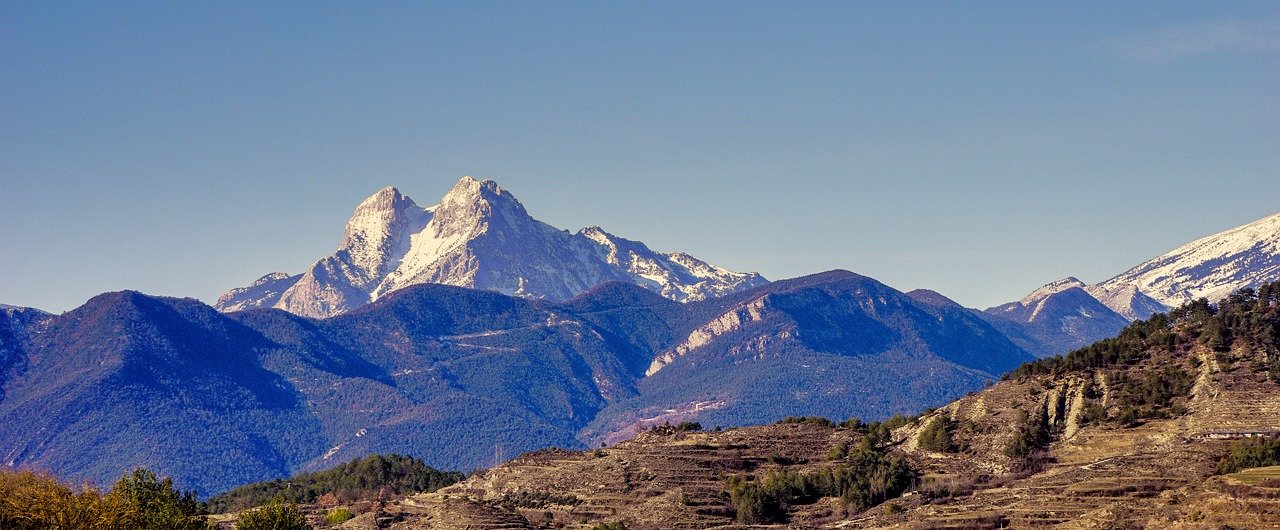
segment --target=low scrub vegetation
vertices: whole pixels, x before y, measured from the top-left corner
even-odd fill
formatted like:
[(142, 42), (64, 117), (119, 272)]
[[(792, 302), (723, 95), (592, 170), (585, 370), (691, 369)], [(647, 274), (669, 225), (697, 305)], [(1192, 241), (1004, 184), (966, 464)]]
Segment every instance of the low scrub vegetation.
[(836, 426), (835, 422), (827, 418), (818, 416), (790, 416), (776, 422), (777, 425), (796, 424), (808, 424), (826, 427), (834, 427)]
[(310, 527), (296, 505), (284, 503), (277, 499), (268, 504), (246, 512), (239, 518), (236, 524), (236, 530), (310, 530)]
[(497, 499), (496, 504), (513, 511), (519, 508), (530, 509), (542, 509), (553, 505), (570, 506), (575, 506), (583, 502), (580, 498), (572, 494), (562, 494), (546, 491), (530, 491), (522, 490), (516, 492), (503, 494), (501, 498)]
[(350, 509), (343, 507), (339, 507), (328, 511), (325, 515), (325, 520), (327, 523), (336, 525), (351, 519), (354, 518), (354, 514)]
[(840, 428), (848, 429), (865, 435), (873, 446), (878, 446), (890, 441), (893, 430), (918, 421), (919, 416), (907, 417), (896, 414), (883, 421), (873, 422), (864, 422), (858, 418), (852, 418), (839, 424)]
[(677, 433), (694, 432), (702, 431), (702, 426), (699, 422), (689, 421), (685, 421), (674, 425), (670, 424), (669, 422), (662, 425), (656, 425), (649, 428), (649, 432), (660, 435), (672, 435)]

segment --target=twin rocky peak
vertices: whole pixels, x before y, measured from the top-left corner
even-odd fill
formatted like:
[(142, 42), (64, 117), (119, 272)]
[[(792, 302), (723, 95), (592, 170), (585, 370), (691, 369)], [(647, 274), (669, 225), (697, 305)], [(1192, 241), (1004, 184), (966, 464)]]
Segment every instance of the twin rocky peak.
[(305, 316), (328, 317), (356, 309), (401, 288), (417, 284), (434, 283), (495, 291), (521, 297), (562, 301), (609, 281), (632, 282), (676, 301), (701, 300), (769, 283), (757, 273), (738, 273), (705, 262), (687, 254), (655, 252), (640, 242), (620, 238), (593, 226), (572, 234), (532, 218), (514, 196), (492, 181), (463, 177), (436, 205), (423, 208), (391, 186), (382, 189), (361, 203), (347, 223), (338, 252), (319, 260), (303, 274), (270, 273), (247, 287), (234, 289), (220, 297), (215, 306), (222, 311), (274, 307)]

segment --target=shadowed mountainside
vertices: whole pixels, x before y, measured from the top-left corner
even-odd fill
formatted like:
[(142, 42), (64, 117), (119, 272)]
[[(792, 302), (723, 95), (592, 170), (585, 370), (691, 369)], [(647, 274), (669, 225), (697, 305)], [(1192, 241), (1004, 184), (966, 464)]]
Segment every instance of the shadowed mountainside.
[(441, 469), (475, 469), (538, 447), (589, 447), (674, 418), (728, 426), (770, 421), (788, 415), (816, 413), (876, 417), (942, 403), (1031, 358), (968, 310), (922, 303), (871, 279), (842, 270), (768, 285), (709, 301), (679, 304), (633, 284), (609, 283), (560, 304), (436, 284), (409, 287), (339, 317), (316, 320), (273, 309), (222, 314), (194, 300), (151, 297), (133, 292), (107, 293), (68, 313), (41, 320), (39, 333), (15, 332), (0, 414), (7, 428), (0, 436), (0, 451), (8, 465), (42, 466), (71, 478), (107, 481), (134, 466), (144, 465), (206, 495), (246, 482), (326, 467), (371, 453), (412, 454)]

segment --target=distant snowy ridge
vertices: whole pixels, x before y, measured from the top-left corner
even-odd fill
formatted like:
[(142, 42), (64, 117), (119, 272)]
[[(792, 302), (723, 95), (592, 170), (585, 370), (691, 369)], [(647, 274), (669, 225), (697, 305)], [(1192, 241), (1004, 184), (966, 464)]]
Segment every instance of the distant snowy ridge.
[[(1008, 303), (985, 310), (985, 314), (1017, 324), (1028, 340), (1019, 345), (1038, 355), (1051, 355), (1071, 350), (1117, 333), (1129, 323), (1129, 319), (1110, 308), (1089, 293), (1085, 284), (1073, 276), (1040, 287), (1018, 301)], [(1010, 333), (1010, 337), (1019, 338), (1019, 333)]]
[[(1130, 285), (1105, 286), (1101, 285), (1088, 285), (1073, 276), (1039, 287), (1018, 301), (992, 308), (987, 311), (994, 314), (1014, 312), (1022, 316), (1021, 320), (1031, 321), (1037, 319), (1043, 308), (1050, 303), (1058, 303), (1068, 291), (1079, 288), (1080, 293), (1074, 293), (1070, 296), (1077, 301), (1078, 308), (1075, 312), (1086, 318), (1099, 315), (1098, 307), (1084, 307), (1094, 306), (1095, 302), (1103, 308), (1105, 313), (1114, 313), (1128, 320), (1144, 319), (1157, 312), (1166, 311), (1168, 307), (1145, 295)], [(1030, 312), (1025, 312), (1020, 308), (1026, 308)], [(1111, 315), (1101, 315), (1109, 319)]]
[(1141, 264), (1105, 282), (1089, 285), (1073, 277), (1049, 283), (1033, 291), (1018, 301), (986, 309), (985, 314), (1016, 324), (1027, 337), (1020, 345), (1040, 355), (1056, 354), (1114, 335), (1130, 321), (1146, 318), (1195, 299), (1203, 297), (1215, 302), (1236, 290), (1280, 279), (1280, 213), (1197, 240)]
[(1252, 287), (1280, 278), (1280, 212), (1250, 223), (1196, 240), (1150, 260), (1098, 285), (1105, 292), (1123, 291), (1131, 287), (1167, 306), (1176, 306), (1203, 297), (1214, 302), (1241, 288)]
[(1033, 291), (1018, 301), (1025, 306), (1038, 306), (1045, 299), (1054, 294), (1076, 287), (1085, 288), (1086, 284), (1074, 277), (1069, 277), (1053, 282), (1051, 282)]
[[(1018, 302), (1023, 306), (1032, 306), (1046, 298), (1077, 286), (1115, 312), (1131, 320), (1147, 318), (1151, 315), (1202, 297), (1215, 302), (1236, 290), (1280, 279), (1280, 212), (1253, 222), (1196, 240), (1141, 264), (1104, 282), (1088, 286), (1076, 278), (1068, 278), (1047, 284), (1033, 291)], [(1014, 305), (1006, 304), (987, 310), (1010, 309)]]
[(325, 317), (351, 311), (402, 287), (426, 282), (490, 290), (535, 299), (566, 300), (610, 280), (634, 283), (676, 301), (701, 300), (768, 283), (760, 274), (733, 272), (682, 253), (660, 253), (641, 243), (614, 236), (595, 226), (571, 234), (532, 218), (516, 198), (492, 181), (464, 177), (434, 206), (421, 208), (393, 187), (383, 188), (360, 204), (347, 224), (338, 252), (319, 260), (303, 274), (272, 273), (220, 297), (215, 306), (223, 312), (259, 307), (275, 307), (306, 316)]

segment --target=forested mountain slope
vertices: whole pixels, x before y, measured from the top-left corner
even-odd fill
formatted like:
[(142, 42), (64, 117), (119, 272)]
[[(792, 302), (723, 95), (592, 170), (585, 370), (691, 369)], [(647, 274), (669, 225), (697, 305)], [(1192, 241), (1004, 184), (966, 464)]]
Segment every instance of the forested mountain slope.
[(16, 328), (0, 412), (6, 428), (0, 435), (0, 452), (10, 466), (40, 466), (74, 479), (109, 481), (135, 466), (145, 466), (203, 494), (262, 479), (322, 468), (372, 453), (411, 454), (436, 468), (467, 470), (491, 466), (525, 451), (551, 446), (578, 448), (627, 437), (643, 427), (674, 419), (728, 426), (757, 423), (797, 414), (883, 416), (942, 403), (1032, 358), (966, 309), (918, 301), (871, 279), (842, 270), (764, 286), (708, 301), (678, 303), (631, 283), (608, 283), (560, 304), (440, 284), (415, 285), (334, 318), (312, 319), (276, 309), (221, 313), (195, 300), (152, 297), (129, 291), (104, 294), (65, 314)]

